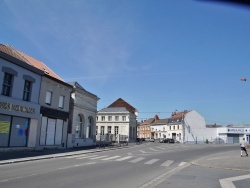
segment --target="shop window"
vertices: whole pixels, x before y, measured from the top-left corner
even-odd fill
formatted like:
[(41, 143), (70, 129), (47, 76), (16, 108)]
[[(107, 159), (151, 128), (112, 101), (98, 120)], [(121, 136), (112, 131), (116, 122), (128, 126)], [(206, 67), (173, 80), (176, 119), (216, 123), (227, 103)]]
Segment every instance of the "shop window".
[(13, 75), (10, 74), (5, 72), (4, 75), (3, 83), (2, 88), (2, 95), (9, 96), (11, 95), (12, 83)]
[(32, 83), (30, 81), (26, 80), (25, 79), (24, 87), (23, 96), (23, 100), (26, 101), (30, 101), (31, 89), (31, 87)]
[(12, 147), (25, 147), (27, 146), (27, 142), (29, 127), (29, 120), (26, 118), (17, 117), (13, 117), (12, 122), (11, 128), (10, 143), (9, 145)]
[(45, 102), (46, 104), (51, 105), (52, 93), (51, 91), (47, 91), (46, 93), (46, 97)]
[(9, 137), (10, 133), (11, 117), (12, 116), (0, 115), (0, 147), (8, 147)]

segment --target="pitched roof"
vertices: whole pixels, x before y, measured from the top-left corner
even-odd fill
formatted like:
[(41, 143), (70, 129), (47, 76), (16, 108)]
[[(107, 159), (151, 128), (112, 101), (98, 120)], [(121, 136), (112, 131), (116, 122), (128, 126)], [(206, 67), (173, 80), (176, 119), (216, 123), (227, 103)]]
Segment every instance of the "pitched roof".
[(182, 116), (187, 114), (187, 113), (191, 111), (184, 110), (186, 111), (176, 113), (176, 112), (172, 114), (173, 115), (169, 118), (173, 119), (182, 118)]
[(124, 107), (129, 111), (133, 113), (135, 113), (137, 110), (132, 106), (125, 101), (121, 98), (118, 99), (110, 105), (109, 104), (108, 108), (113, 107)]
[[(90, 92), (84, 89), (79, 83), (75, 81), (76, 82), (67, 82), (68, 84), (76, 88), (77, 88), (82, 91), (88, 93), (88, 94), (93, 96), (96, 97), (97, 97), (97, 96)], [(99, 98), (98, 99), (99, 101)]]
[(41, 70), (46, 74), (57, 79), (61, 81), (63, 81), (63, 79), (59, 76), (52, 70), (50, 68), (40, 61), (20, 51), (9, 45), (6, 45), (0, 44), (0, 51), (1, 51), (15, 58), (36, 68)]

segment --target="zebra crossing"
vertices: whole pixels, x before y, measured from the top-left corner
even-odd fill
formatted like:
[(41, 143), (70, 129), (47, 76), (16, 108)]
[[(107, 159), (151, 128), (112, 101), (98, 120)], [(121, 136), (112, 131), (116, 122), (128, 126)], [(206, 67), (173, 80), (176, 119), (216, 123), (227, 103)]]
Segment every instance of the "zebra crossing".
[(127, 162), (135, 164), (136, 163), (140, 163), (140, 162), (146, 165), (151, 165), (159, 163), (158, 164), (158, 165), (163, 167), (167, 167), (174, 163), (174, 161), (172, 160), (160, 161), (162, 160), (154, 158), (152, 159), (148, 159), (144, 157), (133, 156), (129, 155), (130, 156), (122, 156), (114, 155), (116, 156), (100, 155), (96, 155), (83, 154), (79, 155), (67, 156), (64, 158), (70, 159), (74, 159), (78, 160), (85, 159), (93, 160), (108, 161), (115, 161), (119, 162), (123, 161), (127, 161)]

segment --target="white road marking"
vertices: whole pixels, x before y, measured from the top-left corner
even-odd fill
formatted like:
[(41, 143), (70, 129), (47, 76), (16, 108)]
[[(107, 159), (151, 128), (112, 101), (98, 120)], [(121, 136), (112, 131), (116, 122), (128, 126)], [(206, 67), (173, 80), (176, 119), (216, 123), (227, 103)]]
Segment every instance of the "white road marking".
[(114, 160), (116, 161), (122, 161), (132, 158), (134, 156), (128, 156), (126, 157), (121, 158), (119, 159)]
[(155, 147), (163, 150), (165, 150), (167, 148), (161, 147)]
[(111, 157), (103, 159), (101, 160), (111, 160), (119, 157), (121, 156), (114, 156), (112, 157)]
[(132, 163), (137, 163), (138, 162), (145, 159), (146, 158), (140, 157), (131, 161), (128, 161)]
[(167, 166), (171, 165), (174, 161), (170, 160), (169, 160), (165, 161), (165, 162), (160, 165), (162, 166)]
[(66, 158), (77, 158), (82, 156), (86, 156), (86, 154), (82, 154), (80, 155), (76, 155), (65, 157)]
[(78, 158), (75, 159), (81, 159), (94, 157), (99, 156), (97, 155), (90, 155), (89, 156), (85, 156)]
[(154, 151), (158, 151), (160, 150), (156, 150), (152, 148), (150, 148), (148, 149)]
[(109, 156), (99, 156), (97, 157), (91, 158), (91, 160), (104, 158)]
[(183, 166), (184, 165), (188, 163), (186, 162), (182, 162), (177, 166)]
[(160, 159), (153, 159), (151, 160), (150, 160), (143, 164), (147, 164), (150, 165), (154, 163)]
[(243, 179), (248, 179), (250, 178), (250, 174), (246, 175), (245, 175), (228, 178), (222, 179), (219, 180), (222, 188), (236, 188), (232, 182), (234, 181), (245, 180)]

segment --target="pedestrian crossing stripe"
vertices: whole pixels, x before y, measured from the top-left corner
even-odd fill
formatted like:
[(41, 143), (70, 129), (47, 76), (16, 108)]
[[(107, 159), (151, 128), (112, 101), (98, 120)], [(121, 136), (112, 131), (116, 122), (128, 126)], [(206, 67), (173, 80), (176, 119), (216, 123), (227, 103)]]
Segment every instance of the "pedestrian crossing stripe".
[(109, 156), (99, 156), (97, 157), (91, 158), (92, 160), (104, 158)]
[(78, 157), (75, 159), (82, 159), (86, 158), (97, 157), (99, 155), (91, 155), (89, 156)]
[(122, 156), (115, 156), (111, 157), (102, 159), (100, 160), (110, 160), (121, 157)]
[(128, 157), (119, 158), (121, 159), (117, 159), (114, 161), (123, 161), (134, 157), (132, 156), (126, 156)]
[(169, 160), (165, 161), (165, 162), (161, 164), (161, 166), (165, 166), (166, 167), (171, 165), (174, 161), (170, 160)]
[(152, 159), (148, 161), (143, 164), (146, 164), (150, 165), (158, 161), (160, 159)]
[[(64, 158), (68, 158), (73, 159), (71, 158), (79, 159), (83, 159), (87, 158), (93, 160), (97, 159), (105, 161), (112, 160), (121, 162), (122, 161), (128, 160), (134, 158), (134, 159), (127, 162), (133, 163), (136, 163), (144, 160), (144, 164), (149, 165), (151, 165), (159, 161), (161, 159), (153, 159), (146, 161), (145, 162), (146, 158), (142, 157), (139, 157), (135, 158), (137, 156), (124, 156), (126, 157), (118, 156), (112, 156), (102, 155), (104, 156), (96, 155), (88, 155), (84, 154), (82, 155), (68, 156)], [(167, 167), (174, 163), (174, 161), (172, 160), (167, 160), (160, 165), (160, 166), (165, 167)], [(182, 166), (186, 164), (186, 162), (182, 162), (177, 166)]]
[(140, 161), (146, 159), (142, 157), (140, 157), (131, 161), (128, 162), (132, 163), (136, 163)]

